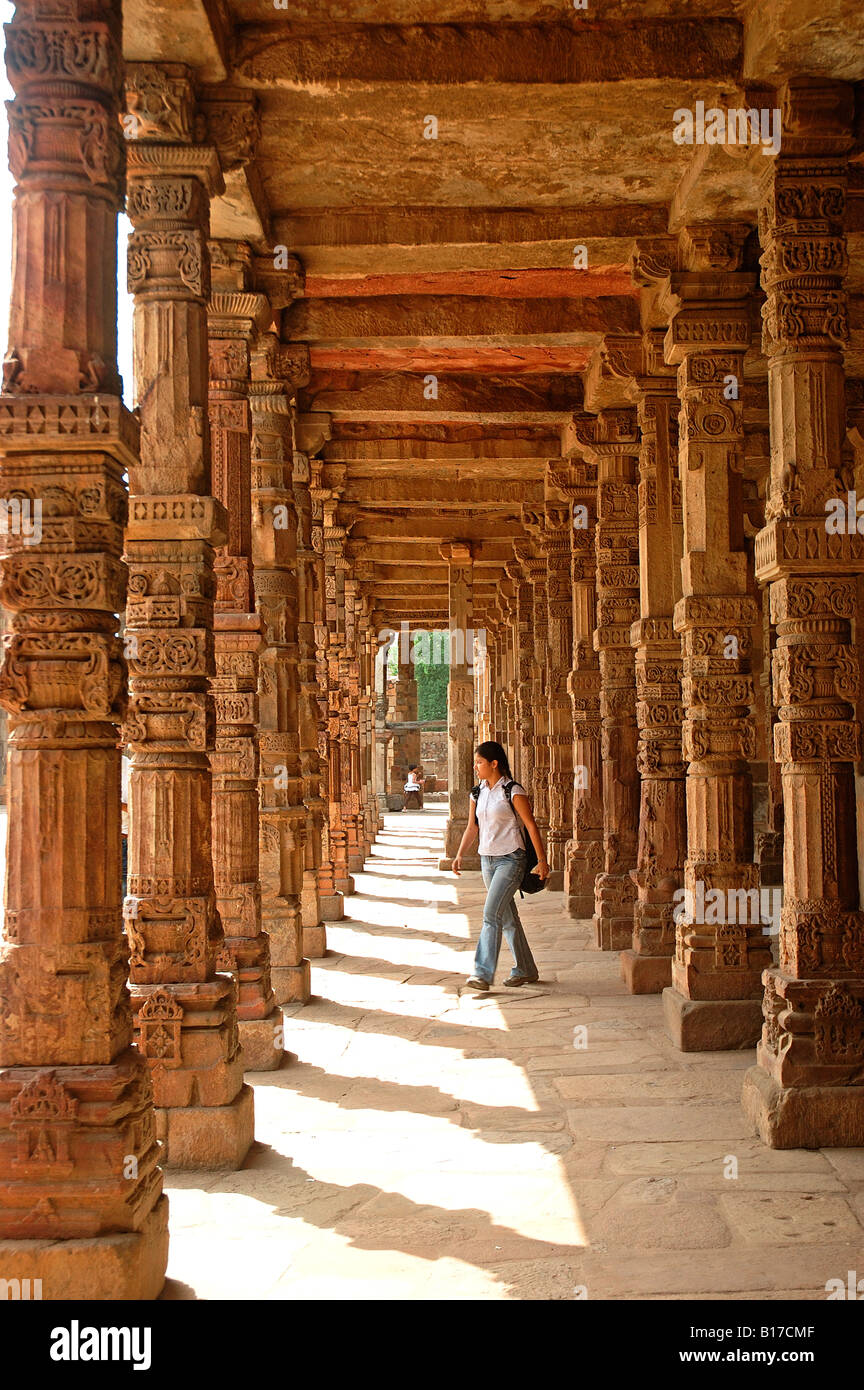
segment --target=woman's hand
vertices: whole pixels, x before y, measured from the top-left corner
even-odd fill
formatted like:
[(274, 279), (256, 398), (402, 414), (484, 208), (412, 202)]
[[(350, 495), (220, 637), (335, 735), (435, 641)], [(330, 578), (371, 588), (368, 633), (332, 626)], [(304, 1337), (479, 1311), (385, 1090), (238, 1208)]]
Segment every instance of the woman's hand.
[(455, 876), (459, 876), (461, 872), (462, 864), (461, 854), (455, 857), (452, 862), (452, 871)]
[(550, 871), (548, 863), (544, 856), (538, 859), (538, 862), (532, 872), (538, 876), (541, 881), (545, 881), (548, 876)]

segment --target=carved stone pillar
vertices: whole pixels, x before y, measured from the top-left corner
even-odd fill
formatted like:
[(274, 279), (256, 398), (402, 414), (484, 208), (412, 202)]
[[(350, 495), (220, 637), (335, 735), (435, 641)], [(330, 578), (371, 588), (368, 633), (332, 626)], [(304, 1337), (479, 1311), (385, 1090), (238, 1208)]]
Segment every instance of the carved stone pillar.
[(330, 710), (330, 692), (329, 683), (330, 662), (326, 591), (328, 582), (325, 561), (324, 526), (324, 500), (326, 493), (322, 483), (323, 463), (318, 459), (310, 459), (311, 541), (315, 559), (314, 618), (316, 698), (322, 822), (318, 847), (317, 882), (319, 912), (323, 922), (341, 920), (344, 915), (343, 895), (335, 885), (330, 833), (331, 777), (331, 762), (329, 736)]
[[(387, 792), (388, 788), (387, 773), (388, 745), (385, 727), (387, 719), (386, 680), (386, 668), (388, 645), (386, 641), (376, 647), (374, 670), (375, 703), (374, 707), (375, 729), (374, 762), (374, 773), (375, 791), (378, 804), (379, 822), (383, 824), (383, 816), (388, 812)], [(378, 623), (375, 631), (382, 631), (382, 624)]]
[(253, 355), (250, 400), (252, 419), (252, 549), (255, 596), (265, 644), (260, 660), (259, 681), (260, 810), (259, 848), (262, 895), (262, 926), (270, 938), (273, 988), (278, 1002), (307, 1002), (310, 990), (310, 966), (303, 954), (301, 896), (303, 881), (306, 821), (299, 735), (298, 603), (297, 517), (294, 496), (294, 395), (306, 373), (303, 348), (281, 345), (273, 334), (265, 334)]
[(529, 790), (532, 796), (532, 807), (538, 828), (545, 844), (548, 840), (549, 824), (549, 717), (547, 701), (548, 621), (546, 560), (539, 549), (539, 536), (535, 530), (533, 540), (538, 549), (515, 550), (530, 580), (532, 594), (531, 629), (533, 652), (531, 694), (531, 718), (534, 764), (532, 784)]
[(765, 969), (764, 1024), (755, 1067), (745, 1075), (744, 1108), (771, 1147), (855, 1146), (864, 1143), (864, 916), (859, 908), (853, 771), (860, 752), (860, 728), (854, 716), (860, 673), (850, 625), (861, 616), (856, 604), (856, 576), (864, 567), (864, 541), (857, 531), (829, 525), (832, 499), (848, 500), (840, 466), (845, 412), (842, 348), (848, 339), (844, 224), (848, 151), (852, 142), (853, 91), (844, 84), (797, 78), (782, 91), (783, 147), (767, 172), (760, 221), (762, 281), (765, 292), (763, 346), (769, 361), (771, 467), (765, 529), (757, 537), (757, 577), (770, 583), (771, 615), (777, 634), (772, 671), (778, 711), (774, 750), (781, 765), (784, 808), (784, 887), (779, 966)]
[(210, 243), (212, 290), (208, 319), (210, 376), (209, 404), (214, 494), (227, 510), (228, 542), (216, 552), (215, 676), (216, 741), (211, 760), (213, 779), (213, 860), (217, 903), (226, 940), (217, 967), (233, 975), (238, 987), (237, 1015), (246, 1070), (278, 1069), (283, 1057), (282, 1020), (271, 986), (269, 938), (261, 930), (258, 830), (258, 694), (259, 658), (264, 645), (253, 593), (251, 547), (251, 421), (248, 402), (250, 345), (259, 327), (269, 321), (270, 311), (266, 297), (248, 292), (252, 255), (243, 243)]
[[(472, 608), (473, 564), (471, 546), (462, 541), (440, 546), (440, 553), (448, 564), (448, 600), (450, 643), (450, 659), (448, 693), (448, 818), (445, 836), (445, 856), (439, 863), (439, 868), (448, 869), (455, 856), (468, 821), (468, 804), (470, 791), (474, 783), (473, 765), (474, 745), (474, 677), (472, 669), (473, 653), (467, 650), (467, 633), (473, 626)], [(480, 869), (475, 846), (463, 859), (464, 869)]]
[(684, 758), (687, 763), (687, 857), (685, 867), (686, 912), (678, 922), (672, 987), (664, 991), (664, 1014), (672, 1040), (683, 1050), (721, 1050), (752, 1045), (759, 1033), (760, 972), (770, 961), (769, 945), (761, 927), (758, 898), (758, 872), (753, 861), (752, 777), (748, 761), (756, 755), (750, 711), (754, 699), (750, 660), (756, 605), (747, 592), (747, 568), (742, 519), (743, 418), (743, 360), (751, 335), (748, 302), (755, 276), (738, 270), (746, 226), (687, 228), (680, 241), (681, 270), (671, 273), (670, 306), (674, 311), (666, 339), (666, 361), (679, 364), (678, 387), (682, 405), (680, 455), (684, 516), (683, 596), (675, 608), (675, 629), (683, 635)]
[(216, 908), (211, 851), (211, 771), (208, 753), (213, 752), (214, 710), (208, 682), (214, 677), (213, 608), (213, 548), (227, 542), (225, 510), (212, 496), (207, 400), (207, 334), (209, 198), (223, 187), (215, 149), (191, 143), (195, 114), (190, 70), (180, 65), (135, 64), (127, 69), (128, 213), (135, 229), (129, 240), (129, 288), (134, 293), (135, 375), (142, 425), (140, 466), (130, 466), (130, 516), (126, 536), (129, 594), (126, 624), (131, 676), (124, 741), (131, 745), (129, 873), (125, 912), (137, 1040), (152, 1069), (158, 1129), (170, 1165), (193, 1168), (239, 1166), (253, 1138), (253, 1093), (243, 1083), (233, 980), (217, 971), (224, 936)]
[(546, 681), (549, 763), (549, 778), (547, 846), (550, 866), (549, 889), (563, 890), (567, 843), (572, 836), (573, 762), (573, 726), (571, 705), (567, 685), (572, 665), (571, 514), (569, 505), (551, 502), (545, 507), (542, 543), (547, 569), (547, 602), (548, 608)]
[(122, 195), (123, 143), (118, 120), (121, 65), (120, 0), (95, 1), (84, 10), (19, 3), (7, 33), (6, 63), (15, 98), (9, 105), (11, 169), (16, 182), (10, 335), (0, 406), (0, 490), (21, 502), (22, 527), (9, 524), (3, 538), (1, 601), (11, 615), (0, 676), (0, 701), (9, 714), (6, 912), (0, 955), (0, 1270), (5, 1279), (42, 1279), (45, 1299), (153, 1299), (162, 1288), (167, 1258), (167, 1200), (162, 1193), (149, 1069), (133, 1046), (120, 901), (120, 756), (117, 731), (127, 683), (117, 625), (127, 587), (120, 559), (127, 498), (122, 474), (136, 463), (139, 429), (122, 404), (116, 365), (116, 218)]
[[(637, 887), (632, 948), (622, 953), (622, 975), (631, 993), (658, 993), (671, 983), (671, 965), (675, 947), (674, 898), (682, 884), (686, 841), (685, 771), (682, 759), (681, 642), (673, 626), (673, 610), (681, 594), (682, 522), (681, 487), (677, 472), (677, 397), (673, 368), (663, 366), (663, 329), (652, 329), (643, 336), (605, 338), (603, 353), (607, 368), (626, 384), (626, 392), (637, 402), (640, 439), (638, 485), (640, 616), (630, 631), (636, 659), (638, 747), (637, 764), (641, 779), (639, 837), (636, 868), (632, 875)], [(650, 311), (649, 296), (644, 295), (643, 310)]]
[(598, 507), (595, 537), (597, 569), (597, 624), (593, 638), (600, 664), (601, 751), (603, 768), (603, 826), (604, 866), (595, 883), (594, 939), (601, 950), (621, 950), (632, 943), (636, 889), (630, 871), (636, 868), (639, 824), (640, 781), (637, 769), (637, 735), (634, 655), (630, 639), (631, 627), (639, 612), (639, 566), (636, 475), (639, 444), (635, 410), (608, 410), (598, 416), (589, 453), (598, 467)]
[(370, 853), (377, 827), (377, 809), (372, 789), (373, 707), (374, 697), (372, 673), (373, 663), (371, 655), (373, 639), (370, 620), (370, 601), (365, 591), (366, 584), (371, 581), (371, 567), (366, 563), (357, 566), (358, 580), (357, 639), (359, 682), (358, 712), (359, 716), (359, 748), (360, 806), (364, 862)]
[[(569, 915), (580, 920), (590, 917), (594, 910), (595, 881), (603, 866), (603, 821), (599, 659), (592, 643), (596, 625), (596, 523), (597, 465), (591, 462), (569, 458), (550, 475), (557, 489), (570, 499), (570, 563), (572, 606), (572, 634), (571, 667), (567, 680), (573, 730), (573, 777), (572, 832), (565, 851), (564, 893)], [(593, 417), (579, 420), (579, 434), (584, 438), (593, 438)], [(575, 433), (576, 425), (568, 426), (568, 433)]]
[(310, 462), (306, 453), (294, 450), (292, 480), (297, 521), (298, 638), (298, 712), (301, 773), (305, 813), (303, 874), (301, 893), (301, 919), (303, 952), (306, 957), (320, 958), (326, 954), (326, 928), (321, 916), (319, 896), (319, 878), (325, 805), (322, 794), (321, 763), (319, 749), (319, 725), (317, 664), (315, 631), (319, 583), (323, 588), (323, 571), (313, 543), (313, 509)]
[(637, 715), (639, 738), (637, 765), (641, 779), (640, 823), (635, 880), (637, 887), (632, 950), (622, 953), (622, 975), (631, 993), (658, 993), (671, 984), (671, 966), (675, 947), (674, 894), (682, 887), (686, 839), (686, 804), (685, 771), (682, 755), (682, 672), (681, 641), (673, 625), (674, 608), (681, 596), (682, 519), (681, 486), (676, 472), (678, 396), (648, 377), (639, 405), (641, 440), (639, 474), (640, 616), (630, 632), (636, 655)]
[(521, 561), (515, 560), (505, 564), (505, 569), (514, 586), (515, 622), (514, 626), (515, 662), (514, 680), (511, 704), (514, 718), (514, 744), (517, 754), (515, 763), (520, 781), (532, 797), (535, 779), (535, 732), (533, 702), (534, 664), (533, 623), (533, 589)]
[(346, 561), (347, 566), (344, 576), (345, 639), (340, 660), (340, 680), (342, 688), (342, 718), (340, 732), (343, 744), (341, 801), (343, 825), (345, 830), (348, 867), (351, 873), (362, 871), (366, 855), (365, 830), (362, 802), (361, 752), (359, 592), (350, 561)]
[(338, 494), (332, 491), (324, 494), (325, 613), (328, 632), (326, 648), (327, 726), (328, 767), (327, 771), (328, 827), (321, 883), (322, 914), (326, 920), (337, 920), (330, 912), (342, 913), (342, 896), (354, 894), (354, 883), (348, 867), (348, 841), (345, 820), (348, 807), (343, 805), (343, 790), (349, 775), (343, 772), (343, 761), (350, 769), (350, 752), (348, 740), (349, 713), (346, 702), (347, 696), (342, 676), (346, 643), (346, 615), (345, 582), (348, 563), (344, 551), (348, 531), (337, 523)]
[(318, 958), (326, 955), (326, 929), (320, 905), (320, 880), (326, 811), (323, 788), (322, 730), (327, 726), (321, 715), (318, 642), (324, 631), (323, 511), (312, 480), (316, 465), (314, 458), (330, 437), (330, 416), (324, 413), (312, 413), (298, 416), (295, 425), (296, 447), (292, 479), (297, 520), (298, 627), (298, 706), (300, 753), (304, 805), (306, 812), (304, 865), (301, 898), (301, 913), (304, 956)]

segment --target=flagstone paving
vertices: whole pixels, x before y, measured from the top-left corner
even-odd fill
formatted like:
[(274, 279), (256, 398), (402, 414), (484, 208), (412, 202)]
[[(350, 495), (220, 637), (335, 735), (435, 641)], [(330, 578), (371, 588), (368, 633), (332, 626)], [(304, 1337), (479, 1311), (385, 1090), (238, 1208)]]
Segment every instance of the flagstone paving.
[(479, 875), (438, 872), (446, 807), (429, 807), (423, 813), (390, 815), (340, 923), (328, 925), (329, 956), (313, 963), (313, 1000), (304, 1008), (286, 1007), (285, 1039), (293, 1059), (277, 1073), (254, 1074), (257, 1142), (240, 1172), (169, 1174), (171, 1249), (166, 1299), (637, 1299), (641, 1298), (824, 1299), (826, 1281), (864, 1268), (864, 1150), (771, 1152), (751, 1134), (737, 1101), (753, 1053), (679, 1054), (663, 1034), (659, 997), (627, 995), (614, 956), (591, 946), (590, 924), (567, 919), (560, 895), (541, 894), (518, 905), (542, 976), (539, 984), (513, 991), (502, 987), (511, 962), (504, 946), (496, 986), (484, 997), (465, 991), (484, 895)]

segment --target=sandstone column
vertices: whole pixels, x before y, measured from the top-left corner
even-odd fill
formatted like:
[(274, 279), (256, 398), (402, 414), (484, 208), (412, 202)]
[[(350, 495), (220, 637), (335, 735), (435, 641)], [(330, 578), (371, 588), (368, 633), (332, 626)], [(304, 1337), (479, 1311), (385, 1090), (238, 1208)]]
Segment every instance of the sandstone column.
[[(629, 395), (637, 401), (640, 438), (638, 485), (640, 614), (630, 631), (635, 654), (639, 742), (636, 762), (642, 783), (636, 870), (631, 874), (637, 887), (632, 947), (622, 953), (622, 975), (631, 993), (658, 993), (671, 982), (671, 965), (675, 947), (674, 894), (682, 885), (686, 838), (685, 770), (682, 759), (681, 642), (673, 626), (673, 610), (681, 594), (682, 525), (681, 488), (677, 473), (677, 396), (673, 369), (663, 364), (663, 329), (650, 329), (641, 336), (604, 339), (603, 353), (608, 369), (625, 382)], [(650, 312), (649, 295), (643, 295), (643, 315)]]
[(307, 1002), (310, 990), (310, 965), (304, 956), (301, 905), (306, 825), (299, 734), (298, 591), (297, 520), (294, 496), (294, 396), (308, 369), (303, 348), (280, 344), (274, 334), (264, 334), (253, 356), (250, 401), (252, 420), (252, 550), (255, 597), (265, 643), (259, 670), (260, 821), (259, 826), (259, 857), (262, 892), (262, 926), (270, 938), (273, 988), (278, 1002)]
[(549, 825), (549, 720), (547, 702), (548, 622), (546, 561), (539, 549), (543, 523), (542, 514), (535, 516), (523, 509), (523, 524), (527, 522), (532, 538), (531, 543), (514, 545), (514, 551), (529, 581), (529, 642), (532, 655), (530, 686), (523, 687), (526, 698), (520, 722), (532, 745), (533, 769), (531, 784), (525, 784), (531, 798), (534, 816), (544, 842), (548, 841)]
[(339, 920), (343, 914), (342, 897), (353, 894), (354, 884), (349, 871), (345, 815), (348, 807), (343, 805), (343, 762), (349, 759), (348, 729), (349, 717), (342, 673), (346, 635), (345, 577), (348, 564), (344, 552), (347, 533), (345, 527), (338, 525), (338, 492), (331, 490), (321, 493), (324, 509), (324, 536), (326, 616), (327, 635), (322, 674), (326, 678), (327, 700), (327, 778), (328, 820), (325, 855), (322, 861), (321, 894), (322, 914), (326, 920)]
[(127, 498), (122, 474), (137, 462), (138, 426), (122, 405), (116, 363), (116, 241), (124, 158), (118, 115), (121, 83), (121, 7), (118, 0), (96, 0), (84, 10), (19, 3), (7, 33), (6, 63), (15, 98), (9, 105), (11, 169), (16, 182), (9, 350), (0, 400), (0, 488), (5, 499), (17, 498), (30, 525), (4, 534), (0, 601), (13, 614), (0, 675), (0, 701), (9, 713), (6, 915), (0, 954), (0, 1270), (4, 1279), (42, 1279), (44, 1299), (153, 1299), (162, 1288), (167, 1258), (167, 1200), (162, 1194), (149, 1068), (134, 1048), (120, 910), (120, 756), (117, 727), (125, 698), (126, 676), (117, 627), (127, 584), (120, 559)]
[(217, 904), (226, 940), (217, 967), (234, 975), (238, 988), (237, 1016), (246, 1070), (274, 1070), (283, 1060), (282, 1017), (271, 988), (269, 938), (262, 932), (258, 834), (258, 661), (263, 647), (261, 618), (255, 611), (251, 553), (251, 422), (248, 400), (251, 343), (259, 327), (269, 322), (270, 312), (266, 297), (249, 292), (251, 253), (243, 243), (214, 242), (210, 245), (212, 289), (208, 319), (210, 378), (209, 402), (214, 494), (223, 504), (228, 516), (228, 543), (216, 552), (215, 676), (216, 744), (210, 761), (213, 775), (213, 858)]
[(567, 682), (572, 665), (571, 515), (569, 505), (546, 502), (542, 546), (546, 557), (548, 618), (547, 635), (547, 679), (546, 692), (548, 715), (549, 780), (547, 845), (550, 865), (549, 889), (563, 890), (567, 843), (572, 836), (573, 764), (573, 721)]
[[(468, 822), (468, 806), (470, 790), (474, 784), (474, 678), (471, 664), (474, 655), (468, 649), (467, 632), (473, 627), (472, 604), (473, 564), (470, 544), (457, 541), (440, 546), (440, 553), (448, 564), (448, 600), (450, 643), (450, 659), (448, 693), (448, 818), (445, 836), (445, 856), (438, 865), (447, 870), (458, 850), (460, 841)], [(475, 845), (463, 861), (465, 869), (480, 869)]]
[[(603, 818), (599, 657), (593, 647), (593, 634), (596, 627), (596, 517), (597, 465), (589, 462), (569, 458), (552, 472), (553, 484), (571, 500), (570, 519), (572, 618), (572, 643), (571, 666), (567, 679), (573, 729), (573, 780), (572, 831), (566, 847), (564, 893), (569, 915), (580, 920), (590, 917), (594, 910), (595, 880), (603, 865)], [(567, 449), (581, 445), (574, 426), (567, 426)], [(578, 423), (582, 437), (594, 437), (592, 416), (589, 436), (587, 418)], [(577, 439), (571, 446), (570, 435)]]
[(683, 597), (675, 607), (675, 629), (683, 635), (684, 758), (687, 763), (687, 917), (678, 922), (672, 987), (664, 990), (664, 1011), (671, 1038), (682, 1050), (718, 1050), (747, 1046), (758, 1037), (761, 970), (770, 962), (770, 950), (759, 919), (758, 902), (747, 901), (746, 890), (758, 889), (758, 873), (753, 862), (752, 778), (748, 763), (756, 754), (750, 711), (754, 698), (749, 661), (757, 606), (747, 592), (747, 566), (742, 523), (743, 411), (743, 359), (751, 334), (748, 303), (755, 277), (739, 269), (746, 226), (708, 226), (687, 228), (680, 238), (681, 269), (670, 276), (670, 305), (674, 310), (666, 340), (666, 360), (678, 364), (678, 387), (681, 403), (680, 467), (684, 515)]
[(328, 600), (326, 595), (331, 579), (325, 560), (324, 497), (328, 495), (322, 484), (323, 462), (319, 459), (310, 459), (311, 541), (315, 559), (314, 615), (316, 702), (318, 714), (318, 752), (322, 807), (317, 882), (319, 911), (323, 922), (341, 920), (344, 915), (343, 894), (336, 886), (336, 872), (331, 835), (331, 817), (333, 774), (331, 762), (330, 731), (331, 713), (330, 706), (331, 638), (328, 623)]
[(124, 740), (131, 745), (129, 876), (125, 911), (137, 1039), (152, 1068), (158, 1130), (169, 1164), (182, 1167), (239, 1166), (252, 1140), (253, 1092), (243, 1084), (233, 980), (216, 972), (224, 935), (216, 908), (211, 851), (211, 771), (208, 755), (213, 749), (213, 548), (227, 542), (225, 510), (212, 496), (207, 399), (208, 365), (207, 334), (209, 198), (223, 187), (215, 149), (192, 142), (195, 109), (190, 70), (181, 65), (134, 64), (127, 69), (128, 213), (135, 229), (129, 240), (128, 281), (135, 298), (135, 378), (141, 416), (141, 463), (129, 469), (131, 494), (125, 558), (130, 572), (126, 632), (132, 678)]
[(340, 732), (343, 743), (341, 803), (349, 873), (362, 871), (365, 858), (365, 830), (362, 805), (361, 770), (361, 743), (359, 633), (359, 596), (357, 582), (350, 560), (346, 560), (344, 587), (345, 638), (340, 663), (340, 679), (343, 693), (342, 702), (343, 717)]
[(855, 1146), (864, 1143), (864, 916), (859, 909), (853, 771), (861, 747), (854, 707), (859, 687), (859, 662), (852, 641), (851, 621), (860, 622), (855, 576), (864, 569), (864, 542), (858, 534), (826, 526), (829, 499), (847, 499), (840, 464), (845, 414), (842, 348), (848, 340), (844, 225), (848, 151), (852, 142), (853, 91), (844, 84), (797, 78), (782, 91), (783, 148), (766, 172), (760, 223), (763, 286), (766, 292), (763, 344), (769, 363), (771, 470), (765, 529), (757, 537), (757, 577), (770, 583), (771, 616), (778, 633), (772, 668), (778, 719), (774, 749), (781, 766), (784, 809), (784, 886), (779, 966), (765, 969), (764, 1025), (755, 1067), (745, 1076), (744, 1108), (771, 1147)]
[(514, 586), (515, 623), (513, 628), (515, 648), (513, 689), (511, 702), (514, 725), (514, 750), (517, 755), (514, 764), (520, 781), (532, 797), (535, 778), (535, 739), (533, 709), (534, 656), (533, 637), (533, 589), (520, 561), (515, 559), (504, 566)]
[(307, 453), (294, 450), (292, 480), (297, 521), (298, 628), (298, 709), (301, 774), (305, 813), (303, 874), (301, 896), (302, 947), (304, 956), (319, 958), (326, 955), (326, 928), (321, 915), (319, 884), (325, 804), (323, 800), (319, 740), (318, 686), (315, 627), (319, 585), (323, 586), (323, 571), (320, 575), (319, 555), (313, 546), (313, 506), (311, 492), (311, 469)]
[(599, 414), (588, 453), (598, 467), (598, 507), (595, 537), (597, 569), (597, 622), (593, 645), (600, 657), (600, 691), (604, 866), (596, 880), (594, 924), (596, 945), (602, 950), (621, 950), (632, 943), (636, 889), (630, 873), (637, 863), (640, 787), (636, 761), (637, 739), (634, 653), (630, 641), (631, 625), (638, 615), (639, 584), (636, 473), (639, 444), (634, 410), (606, 410)]

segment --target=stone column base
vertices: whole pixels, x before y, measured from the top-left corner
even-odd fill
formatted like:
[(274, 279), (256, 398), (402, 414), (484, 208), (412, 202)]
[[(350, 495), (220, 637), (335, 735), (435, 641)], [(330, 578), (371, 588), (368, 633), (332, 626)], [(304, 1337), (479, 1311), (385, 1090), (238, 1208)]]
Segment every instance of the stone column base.
[(745, 1072), (741, 1098), (744, 1112), (765, 1144), (775, 1149), (832, 1147), (851, 1148), (864, 1146), (864, 1087), (830, 1087), (784, 1088), (758, 1065)]
[(564, 883), (564, 869), (558, 869), (556, 870), (551, 870), (546, 880), (546, 887), (548, 891), (559, 892), (563, 891)]
[[(363, 872), (366, 856), (362, 853), (348, 855), (348, 867), (351, 874)], [(353, 891), (353, 883), (350, 891)]]
[(631, 949), (622, 952), (620, 958), (622, 978), (631, 994), (656, 994), (671, 986), (671, 957), (643, 955)]
[(566, 898), (566, 907), (568, 915), (572, 918), (580, 920), (586, 920), (593, 917), (595, 904), (593, 892), (577, 895), (571, 895)]
[(252, 1088), (244, 1084), (233, 1101), (227, 1105), (216, 1107), (195, 1106), (166, 1109), (156, 1108), (156, 1135), (163, 1145), (163, 1163), (166, 1168), (188, 1169), (239, 1169), (254, 1138), (254, 1105)]
[(145, 1220), (140, 1231), (66, 1240), (0, 1240), (0, 1268), (5, 1279), (39, 1279), (42, 1301), (147, 1301), (156, 1299), (163, 1288), (168, 1256), (168, 1198), (163, 1194)]
[(285, 1057), (283, 1025), (284, 1021), (281, 1010), (277, 1006), (266, 1018), (258, 1020), (238, 1020), (238, 1028), (243, 1056), (244, 1072), (271, 1071), (279, 1069)]
[(332, 895), (320, 895), (319, 902), (321, 916), (324, 922), (332, 922), (344, 920), (344, 896), (340, 891)]
[(316, 925), (303, 927), (302, 942), (304, 957), (309, 958), (323, 958), (327, 953), (326, 930), (325, 923), (321, 921)]
[(271, 980), (277, 1004), (290, 1003), (306, 1003), (311, 995), (311, 969), (309, 960), (304, 958), (299, 964), (290, 966), (271, 966)]
[(682, 1051), (715, 1051), (738, 1050), (754, 1047), (760, 1038), (763, 1021), (762, 1000), (695, 1000), (685, 997), (672, 987), (663, 989), (663, 1008), (666, 1031), (674, 1045)]
[(622, 951), (631, 944), (633, 933), (633, 922), (632, 917), (623, 918), (601, 917), (594, 915), (593, 921), (595, 945), (602, 951)]
[[(479, 857), (475, 855), (468, 855), (463, 857), (462, 868), (463, 872), (479, 872), (481, 867)], [(442, 871), (450, 871), (454, 857), (445, 857), (438, 860), (438, 869)]]

